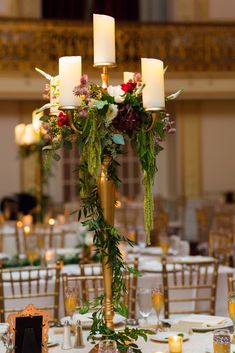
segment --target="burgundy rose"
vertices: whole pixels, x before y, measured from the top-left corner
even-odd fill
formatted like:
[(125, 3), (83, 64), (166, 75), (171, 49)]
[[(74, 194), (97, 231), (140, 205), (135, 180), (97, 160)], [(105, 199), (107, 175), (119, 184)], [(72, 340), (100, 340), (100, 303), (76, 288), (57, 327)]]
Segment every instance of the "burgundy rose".
[(60, 127), (65, 126), (70, 126), (70, 122), (68, 116), (66, 115), (62, 112), (60, 112), (58, 116), (57, 123)]
[(141, 122), (141, 118), (137, 111), (135, 111), (128, 105), (126, 105), (119, 109), (117, 116), (113, 119), (112, 123), (115, 129), (116, 129), (122, 132), (126, 132), (130, 137), (134, 131), (139, 127)]
[(133, 82), (130, 80), (126, 83), (121, 84), (121, 88), (124, 92), (133, 93), (133, 91), (135, 88), (137, 84), (136, 82)]

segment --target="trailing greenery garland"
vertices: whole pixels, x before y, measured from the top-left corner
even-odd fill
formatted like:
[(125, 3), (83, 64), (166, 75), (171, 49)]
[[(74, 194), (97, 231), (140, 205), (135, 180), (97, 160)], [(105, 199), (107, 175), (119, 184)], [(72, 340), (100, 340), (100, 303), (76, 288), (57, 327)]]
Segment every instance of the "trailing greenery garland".
[[(57, 152), (58, 148), (63, 147), (71, 149), (73, 144), (77, 145), (80, 154), (79, 177), (79, 189), (81, 201), (81, 208), (78, 213), (78, 219), (86, 219), (81, 223), (94, 233), (93, 243), (95, 247), (95, 251), (101, 260), (105, 259), (109, 263), (113, 273), (112, 284), (112, 290), (114, 310), (127, 318), (128, 313), (122, 299), (126, 291), (124, 277), (124, 270), (127, 266), (121, 254), (119, 247), (122, 241), (132, 246), (132, 242), (111, 225), (107, 224), (101, 207), (98, 189), (99, 168), (107, 156), (110, 161), (107, 174), (109, 179), (117, 186), (121, 183), (117, 175), (117, 157), (123, 153), (123, 147), (125, 140), (129, 138), (133, 147), (137, 152), (143, 173), (145, 227), (147, 235), (147, 242), (150, 243), (150, 233), (153, 223), (154, 202), (153, 197), (153, 185), (157, 169), (156, 162), (156, 156), (162, 149), (160, 144), (163, 140), (166, 132), (174, 132), (173, 123), (164, 112), (159, 113), (159, 118), (152, 130), (148, 130), (151, 120), (151, 114), (145, 111), (142, 101), (142, 91), (144, 87), (140, 80), (140, 75), (136, 74), (133, 80), (119, 86), (109, 86), (107, 91), (95, 84), (87, 82), (87, 77), (83, 76), (80, 84), (73, 90), (78, 99), (78, 109), (72, 118), (60, 111), (57, 116), (43, 117), (46, 129), (51, 137), (52, 145), (46, 147), (47, 155), (57, 160), (60, 158)], [(134, 329), (126, 328), (121, 333), (110, 330), (105, 324), (103, 307), (104, 297), (100, 296), (93, 301), (85, 303), (80, 309), (80, 313), (87, 313), (91, 307), (96, 309), (92, 316), (93, 322), (89, 337), (92, 341), (99, 334), (117, 341), (119, 350), (124, 353), (130, 345), (135, 352), (141, 352), (134, 342), (139, 337), (147, 338), (146, 334), (152, 333), (152, 331), (141, 329)], [(175, 99), (179, 92), (167, 98)], [(134, 273), (134, 269), (128, 268), (130, 272)]]

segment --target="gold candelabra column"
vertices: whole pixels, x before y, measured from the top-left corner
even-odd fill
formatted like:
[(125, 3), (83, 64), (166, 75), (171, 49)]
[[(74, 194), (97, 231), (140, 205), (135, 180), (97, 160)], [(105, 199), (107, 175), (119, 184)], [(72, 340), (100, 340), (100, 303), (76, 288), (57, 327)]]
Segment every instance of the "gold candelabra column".
[[(103, 161), (99, 183), (99, 191), (101, 206), (103, 210), (104, 220), (110, 225), (114, 225), (115, 195), (115, 188), (113, 182), (108, 179), (107, 171), (108, 173), (108, 167), (111, 161), (111, 157), (106, 156)], [(106, 325), (109, 329), (114, 329), (113, 319), (114, 317), (114, 312), (112, 290), (112, 282), (113, 276), (112, 269), (108, 261), (107, 256), (105, 256), (102, 261), (102, 268), (104, 284), (104, 317)], [(102, 71), (101, 75), (102, 87), (105, 91), (107, 88), (109, 83), (108, 66), (102, 66)]]
[[(110, 225), (114, 225), (114, 216), (115, 194), (115, 189), (114, 185), (112, 181), (108, 179), (107, 173), (109, 164), (112, 158), (108, 156), (103, 161), (101, 173), (98, 187), (99, 191), (101, 206), (103, 210), (103, 214), (106, 222)], [(113, 321), (114, 313), (112, 293), (112, 277), (113, 279), (112, 269), (106, 255), (102, 260), (102, 265), (104, 285), (104, 316), (106, 324), (108, 328), (113, 329), (114, 327)]]

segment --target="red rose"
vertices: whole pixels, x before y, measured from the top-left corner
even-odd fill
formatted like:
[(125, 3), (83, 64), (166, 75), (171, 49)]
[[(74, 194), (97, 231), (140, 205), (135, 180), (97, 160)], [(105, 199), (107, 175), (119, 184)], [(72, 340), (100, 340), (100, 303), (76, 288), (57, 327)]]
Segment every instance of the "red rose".
[(60, 112), (57, 120), (57, 124), (61, 127), (62, 126), (70, 126), (70, 122), (68, 116), (66, 115), (62, 112)]
[(124, 92), (133, 93), (133, 91), (135, 88), (137, 84), (136, 82), (133, 82), (130, 80), (126, 83), (121, 84), (121, 88)]

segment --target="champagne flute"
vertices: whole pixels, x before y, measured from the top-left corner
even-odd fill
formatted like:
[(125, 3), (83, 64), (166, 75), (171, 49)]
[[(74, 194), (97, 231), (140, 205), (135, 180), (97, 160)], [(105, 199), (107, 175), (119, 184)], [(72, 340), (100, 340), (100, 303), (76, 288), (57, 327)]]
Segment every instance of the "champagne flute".
[(159, 285), (153, 288), (152, 289), (152, 303), (153, 307), (155, 310), (157, 318), (157, 328), (158, 330), (161, 326), (161, 323), (159, 317), (162, 309), (164, 305), (164, 296), (163, 292), (162, 287), (163, 286)]
[(233, 323), (233, 335), (232, 342), (234, 342), (235, 340), (235, 292), (230, 292), (228, 296), (228, 309), (229, 315)]
[(76, 293), (76, 288), (68, 286), (68, 287), (65, 288), (65, 299), (64, 297), (65, 303), (65, 307), (66, 315), (68, 315), (71, 317), (71, 321), (72, 321), (72, 317), (76, 309), (78, 303), (77, 292)]
[(139, 288), (138, 291), (137, 296), (139, 311), (144, 320), (145, 325), (147, 323), (147, 319), (151, 313), (152, 311), (151, 292), (151, 290), (147, 288)]

